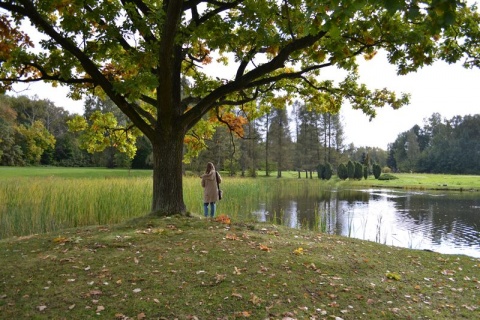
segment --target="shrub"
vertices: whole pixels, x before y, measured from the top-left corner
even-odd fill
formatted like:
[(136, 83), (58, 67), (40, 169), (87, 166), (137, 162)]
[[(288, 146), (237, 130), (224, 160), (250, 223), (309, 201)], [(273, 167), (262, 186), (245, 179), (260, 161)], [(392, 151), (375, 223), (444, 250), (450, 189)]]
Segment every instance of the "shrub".
[(359, 180), (361, 180), (363, 175), (363, 165), (359, 162), (355, 162), (354, 179)]
[(319, 164), (316, 169), (317, 169), (318, 179), (324, 179), (324, 176), (325, 166), (321, 164)]
[(348, 170), (345, 164), (341, 163), (338, 167), (337, 170), (337, 174), (338, 178), (342, 180), (346, 180), (348, 177)]
[(350, 160), (349, 162), (348, 160), (347, 166), (348, 178), (350, 179), (354, 179), (355, 175), (355, 167), (354, 163)]
[(368, 168), (369, 167), (365, 166), (363, 168), (363, 178), (366, 180), (368, 177)]
[(327, 162), (324, 167), (324, 169), (322, 178), (326, 180), (330, 180), (332, 176), (333, 172), (333, 169), (331, 164)]
[(379, 180), (394, 180), (399, 178), (391, 174), (387, 173), (386, 174), (382, 174), (378, 179)]
[(375, 164), (373, 166), (373, 174), (375, 178), (375, 179), (379, 179), (380, 176), (382, 172), (382, 170), (380, 166), (381, 165)]

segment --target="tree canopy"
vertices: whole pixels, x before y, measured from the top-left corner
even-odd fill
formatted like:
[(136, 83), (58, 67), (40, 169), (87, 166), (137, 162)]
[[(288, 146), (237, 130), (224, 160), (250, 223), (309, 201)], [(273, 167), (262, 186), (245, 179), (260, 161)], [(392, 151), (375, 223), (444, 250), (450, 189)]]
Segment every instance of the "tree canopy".
[[(370, 117), (375, 117), (375, 108), (387, 105), (397, 109), (408, 102), (408, 95), (392, 92), (385, 88), (373, 89), (358, 83), (357, 62), (358, 57), (372, 59), (379, 50), (386, 50), (389, 62), (397, 66), (399, 75), (412, 72), (439, 59), (452, 63), (461, 59), (466, 67), (479, 66), (479, 17), (476, 7), (468, 7), (464, 1), (448, 0), (383, 0), (378, 1), (358, 0), (288, 0), (4, 0), (0, 0), (0, 78), (2, 91), (10, 90), (15, 82), (45, 81), (70, 87), (70, 97), (78, 99), (86, 95), (108, 97), (130, 120), (123, 129), (137, 128), (151, 141), (153, 148), (153, 188), (152, 211), (160, 215), (186, 212), (182, 194), (182, 161), (185, 135), (204, 118), (220, 121), (235, 131), (236, 113), (239, 109), (248, 117), (255, 117), (270, 106), (284, 106), (300, 95), (312, 110), (335, 113), (346, 102)], [(343, 70), (345, 76), (341, 81), (325, 78), (322, 71), (329, 68)], [(231, 66), (228, 73), (221, 65)], [(184, 85), (184, 78), (191, 85)]]

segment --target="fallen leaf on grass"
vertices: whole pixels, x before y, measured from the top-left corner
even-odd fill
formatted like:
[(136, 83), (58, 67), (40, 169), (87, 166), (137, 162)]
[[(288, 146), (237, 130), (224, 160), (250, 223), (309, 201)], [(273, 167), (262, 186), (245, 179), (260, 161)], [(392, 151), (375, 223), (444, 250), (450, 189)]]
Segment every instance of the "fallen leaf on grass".
[(221, 282), (226, 279), (226, 275), (224, 274), (216, 274), (215, 281), (216, 285), (217, 284)]
[(450, 275), (450, 276), (455, 274), (455, 271), (453, 270), (443, 270), (442, 269), (441, 274), (446, 275)]
[(241, 294), (234, 292), (232, 293), (232, 297), (238, 298), (239, 299), (243, 299), (243, 296)]
[(293, 251), (293, 253), (297, 255), (301, 255), (304, 254), (304, 249), (301, 247), (298, 248)]
[(53, 242), (58, 243), (64, 243), (68, 241), (68, 238), (61, 236), (59, 236), (55, 238), (54, 237)]
[(218, 222), (225, 224), (231, 224), (231, 220), (227, 215), (223, 214), (222, 214), (215, 218), (215, 221)]
[(386, 276), (388, 279), (397, 280), (397, 281), (401, 280), (401, 275), (397, 273), (393, 272), (388, 272), (387, 271)]
[(89, 296), (94, 296), (101, 295), (102, 293), (102, 291), (98, 290), (92, 290), (89, 292)]
[(97, 306), (96, 313), (98, 313), (105, 310), (105, 307), (103, 306)]
[(268, 252), (272, 251), (270, 250), (272, 249), (268, 247), (268, 246), (260, 244), (259, 246), (260, 250)]
[(474, 306), (462, 305), (462, 307), (463, 307), (470, 311), (474, 311), (478, 309), (478, 307)]
[(242, 274), (241, 273), (241, 269), (237, 268), (239, 267), (234, 266), (234, 269), (233, 274), (238, 275)]
[(251, 293), (250, 296), (251, 296), (249, 300), (253, 304), (256, 306), (258, 306), (262, 303), (262, 299), (255, 295), (256, 294)]
[(227, 234), (226, 237), (226, 239), (231, 240), (239, 240), (239, 237), (234, 234)]
[(145, 312), (144, 314), (143, 312), (137, 315), (137, 319), (141, 320), (146, 318)]
[(40, 306), (37, 306), (37, 308), (39, 311), (43, 311), (48, 307), (44, 305)]

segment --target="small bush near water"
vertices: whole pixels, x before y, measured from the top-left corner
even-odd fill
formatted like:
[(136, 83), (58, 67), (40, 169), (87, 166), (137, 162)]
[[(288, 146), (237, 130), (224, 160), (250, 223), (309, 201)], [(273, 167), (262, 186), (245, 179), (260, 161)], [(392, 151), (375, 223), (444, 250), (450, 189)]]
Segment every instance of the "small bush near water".
[(378, 178), (378, 180), (395, 180), (399, 178), (391, 174), (386, 173), (381, 175)]

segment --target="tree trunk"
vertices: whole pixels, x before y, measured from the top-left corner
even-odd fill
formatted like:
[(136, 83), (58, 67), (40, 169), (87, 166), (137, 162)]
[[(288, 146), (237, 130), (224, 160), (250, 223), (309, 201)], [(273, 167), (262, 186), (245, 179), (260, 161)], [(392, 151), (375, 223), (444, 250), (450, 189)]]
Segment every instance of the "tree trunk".
[(152, 202), (151, 215), (158, 216), (168, 216), (176, 214), (186, 215), (186, 207), (183, 198), (183, 180), (182, 171), (183, 149), (183, 134), (176, 132), (176, 130), (172, 130), (173, 134), (165, 135), (160, 139), (152, 143), (153, 147), (153, 198)]

